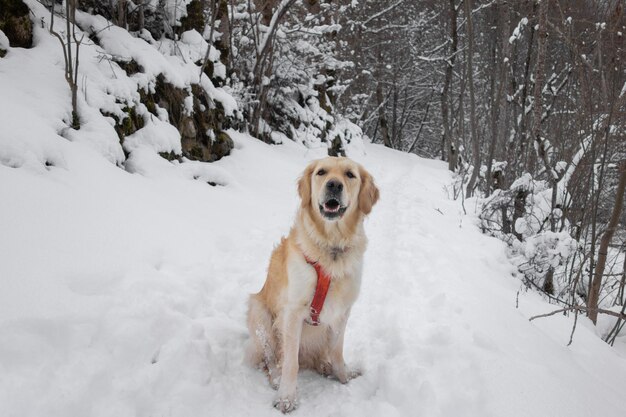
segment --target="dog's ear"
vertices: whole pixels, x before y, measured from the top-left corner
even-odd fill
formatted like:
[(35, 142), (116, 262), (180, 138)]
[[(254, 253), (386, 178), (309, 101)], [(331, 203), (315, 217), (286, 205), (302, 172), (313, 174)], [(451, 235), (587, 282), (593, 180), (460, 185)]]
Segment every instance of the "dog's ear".
[(298, 192), (300, 196), (301, 200), (301, 205), (303, 208), (309, 206), (311, 203), (311, 178), (314, 167), (314, 163), (310, 163), (307, 167), (298, 181)]
[(373, 206), (375, 205), (379, 198), (379, 191), (375, 184), (373, 179), (371, 175), (361, 166), (359, 169), (361, 180), (361, 185), (359, 193), (359, 208), (361, 212), (367, 215), (371, 212)]

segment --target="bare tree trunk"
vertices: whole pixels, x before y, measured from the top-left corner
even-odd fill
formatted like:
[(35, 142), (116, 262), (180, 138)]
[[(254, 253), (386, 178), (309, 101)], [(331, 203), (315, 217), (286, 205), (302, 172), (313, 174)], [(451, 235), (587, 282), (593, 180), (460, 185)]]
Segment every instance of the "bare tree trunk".
[(523, 241), (523, 237), (515, 228), (515, 224), (518, 219), (523, 217), (526, 213), (526, 200), (528, 196), (529, 192), (525, 190), (520, 190), (516, 192), (514, 199), (514, 208), (513, 217), (511, 223), (513, 233), (519, 241)]
[(117, 4), (118, 8), (117, 13), (117, 25), (123, 28), (127, 28), (127, 0), (118, 0)]
[(254, 0), (256, 10), (261, 12), (262, 19), (261, 23), (266, 26), (269, 26), (272, 18), (274, 8), (279, 0)]
[[(489, 145), (488, 154), (486, 176), (486, 194), (490, 193), (494, 180), (492, 171), (493, 165), (493, 160), (496, 153), (497, 145), (501, 136), (504, 132), (500, 129), (502, 113), (507, 111), (506, 104), (503, 99), (504, 95), (504, 89), (507, 82), (507, 63), (504, 59), (507, 55), (509, 43), (505, 36), (501, 35), (508, 33), (508, 28), (505, 10), (507, 6), (502, 0), (498, 0), (496, 5), (495, 16), (495, 23), (496, 33), (493, 45), (492, 59), (495, 63), (496, 67), (491, 76), (492, 83), (491, 120), (491, 141)], [(499, 177), (501, 187), (502, 185), (502, 177)]]
[[(550, 229), (552, 232), (556, 231), (556, 220), (554, 216), (554, 211), (556, 206), (558, 183), (559, 179), (555, 171), (550, 164), (548, 153), (547, 143), (541, 134), (541, 126), (543, 107), (542, 93), (545, 75), (545, 70), (547, 31), (547, 13), (549, 5), (549, 0), (541, 0), (538, 5), (538, 19), (537, 54), (535, 66), (533, 98), (533, 128), (531, 134), (535, 142), (538, 156), (542, 161), (552, 187), (552, 192), (550, 217)], [(554, 294), (554, 289), (553, 279), (554, 273), (554, 268), (550, 266), (544, 279), (543, 290), (549, 294)]]
[[(524, 67), (524, 83), (522, 87), (520, 102), (520, 113), (516, 120), (516, 133), (519, 146), (515, 157), (518, 158), (515, 164), (515, 170), (514, 174), (516, 177), (529, 170), (527, 163), (528, 139), (528, 134), (526, 126), (527, 120), (527, 115), (526, 110), (529, 87), (531, 83), (530, 71), (532, 56), (533, 41), (535, 32), (534, 25), (530, 24), (530, 32)], [(536, 11), (537, 3), (533, 2), (532, 14), (534, 15)]]
[[(462, 162), (462, 156), (460, 152), (461, 144), (466, 148), (465, 105), (465, 94), (467, 83), (467, 65), (461, 65), (462, 73), (460, 79), (460, 84), (457, 102), (458, 102), (456, 116), (456, 134), (453, 134), (453, 141), (454, 145), (457, 150), (457, 164)], [(467, 50), (464, 47), (463, 52), (463, 57), (466, 59)], [(454, 118), (451, 119), (454, 127)]]
[(394, 148), (394, 143), (399, 150), (401, 145), (399, 142), (397, 134), (397, 114), (398, 94), (397, 85), (394, 76), (394, 81), (392, 89), (392, 126), (391, 143)]
[(539, 14), (538, 25), (537, 50), (537, 54), (535, 66), (533, 100), (533, 127), (531, 135), (536, 143), (538, 155), (543, 162), (547, 173), (550, 177), (549, 179), (555, 186), (557, 178), (554, 178), (552, 169), (548, 159), (548, 150), (546, 147), (546, 142), (541, 135), (541, 122), (543, 110), (542, 92), (545, 75), (544, 71), (546, 56), (547, 19), (548, 0), (543, 0), (539, 2), (538, 16)]
[(447, 150), (448, 168), (451, 171), (455, 171), (457, 166), (458, 156), (457, 157), (458, 150), (453, 142), (450, 124), (450, 113), (449, 109), (450, 97), (449, 91), (452, 80), (454, 66), (458, 45), (457, 22), (457, 12), (454, 0), (449, 0), (450, 32), (451, 42), (450, 54), (447, 60), (444, 83), (441, 96), (442, 121), (443, 125), (443, 142), (444, 146)]
[(216, 14), (216, 18), (220, 21), (218, 30), (221, 34), (221, 37), (217, 43), (217, 48), (220, 52), (220, 61), (229, 68), (230, 67), (229, 63), (231, 50), (231, 29), (230, 31), (231, 24), (228, 13), (228, 9), (227, 0), (218, 0)]
[(472, 170), (472, 174), (468, 182), (466, 192), (467, 197), (472, 197), (480, 168), (480, 148), (479, 139), (477, 131), (477, 124), (475, 108), (474, 80), (473, 77), (473, 57), (474, 47), (472, 15), (472, 0), (464, 0), (465, 9), (468, 41), (467, 65), (467, 69), (470, 103), (470, 122), (472, 149), (474, 169)]
[(305, 5), (310, 13), (315, 14), (317, 14), (321, 12), (320, 0), (305, 0)]
[(598, 309), (599, 298), (606, 261), (608, 253), (608, 247), (619, 222), (624, 202), (624, 196), (626, 185), (626, 160), (621, 160), (619, 167), (620, 176), (616, 192), (615, 202), (607, 228), (603, 234), (600, 243), (597, 262), (593, 280), (590, 291), (587, 304), (589, 311), (588, 315), (594, 324), (597, 322)]
[(207, 44), (207, 50), (204, 57), (203, 62), (200, 69), (200, 73), (199, 77), (201, 78), (204, 72), (210, 58), (210, 52), (213, 45), (213, 38), (216, 16), (216, 0), (211, 0), (210, 7), (211, 16), (209, 26), (210, 24), (209, 37)]
[(616, 299), (617, 301), (618, 299), (620, 304), (621, 302), (621, 305), (626, 305), (626, 299), (624, 298), (626, 285), (626, 253), (624, 253), (623, 269), (622, 274), (620, 285)]
[[(78, 113), (77, 95), (78, 91), (78, 84), (77, 84), (79, 60), (79, 48), (83, 38), (77, 39), (75, 31), (76, 23), (75, 25), (76, 0), (66, 0), (66, 41), (64, 41), (60, 34), (54, 30), (54, 3), (52, 4), (51, 9), (50, 27), (49, 32), (59, 40), (61, 44), (64, 56), (65, 68), (65, 78), (70, 89), (71, 95), (72, 112), (71, 117), (71, 127), (74, 129), (80, 129), (80, 121)], [(76, 45), (76, 49), (75, 58), (73, 58), (72, 49), (72, 39)]]
[(426, 107), (419, 126), (418, 131), (414, 140), (412, 144), (411, 144), (406, 152), (411, 153), (418, 142), (424, 125), (426, 120), (428, 116), (429, 110), (432, 101), (432, 97), (434, 92), (434, 90), (429, 97)]
[(140, 31), (144, 29), (145, 25), (145, 17), (144, 8), (145, 6), (144, 1), (146, 0), (136, 0), (138, 3), (138, 27)]
[[(75, 13), (75, 0), (66, 0), (66, 27), (67, 49), (67, 56), (68, 56), (66, 72), (66, 76), (71, 92), (72, 116), (72, 127), (76, 129), (79, 125), (77, 107), (77, 81), (75, 75), (78, 68), (78, 59), (75, 63), (72, 57), (72, 38), (71, 40), (72, 26), (76, 24), (74, 19)], [(78, 47), (77, 45), (76, 58), (78, 58)]]
[[(267, 93), (267, 87), (264, 79), (271, 71), (273, 59), (273, 43), (278, 26), (291, 6), (295, 3), (295, 0), (282, 0), (277, 6), (274, 12), (273, 7), (278, 0), (266, 0), (261, 3), (262, 23), (268, 27), (266, 34), (260, 38), (257, 47), (258, 52), (253, 71), (253, 85), (256, 95), (256, 101), (253, 106), (252, 117), (250, 124), (252, 128), (251, 132), (253, 136), (258, 137), (263, 133), (261, 130), (261, 120), (266, 109)], [(254, 1), (258, 4), (260, 0)]]
[(387, 147), (392, 148), (388, 130), (387, 121), (385, 115), (383, 101), (384, 103), (384, 98), (382, 88), (382, 84), (379, 80), (376, 87), (376, 97), (378, 108), (378, 113), (379, 123), (381, 131), (381, 135), (383, 139), (383, 144)]

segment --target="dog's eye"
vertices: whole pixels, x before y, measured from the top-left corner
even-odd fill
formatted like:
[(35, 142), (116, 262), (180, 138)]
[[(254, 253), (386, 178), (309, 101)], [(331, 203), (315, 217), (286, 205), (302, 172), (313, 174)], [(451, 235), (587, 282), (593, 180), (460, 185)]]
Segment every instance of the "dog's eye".
[(355, 178), (355, 176), (351, 171), (347, 171), (346, 174), (347, 177), (351, 179)]
[(326, 170), (322, 169), (321, 168), (318, 172), (317, 170), (317, 175), (322, 176), (326, 174)]

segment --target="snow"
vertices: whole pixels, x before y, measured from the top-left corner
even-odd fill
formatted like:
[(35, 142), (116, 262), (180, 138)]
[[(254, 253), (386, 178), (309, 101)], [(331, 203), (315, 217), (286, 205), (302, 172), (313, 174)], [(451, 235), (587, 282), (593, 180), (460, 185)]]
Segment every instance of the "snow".
[(528, 18), (524, 17), (519, 21), (519, 22), (515, 29), (514, 29), (513, 33), (509, 38), (509, 44), (512, 44), (517, 40), (521, 39), (522, 33), (523, 28), (528, 24)]
[(363, 143), (365, 139), (361, 128), (347, 119), (341, 119), (336, 122), (334, 127), (327, 135), (330, 141), (334, 140), (338, 136), (343, 144), (347, 154), (353, 157), (364, 154), (365, 152)]
[(517, 233), (522, 235), (528, 231), (528, 225), (526, 219), (525, 219), (521, 217), (516, 220), (514, 227), (514, 229)]
[[(43, 174), (20, 168), (0, 167), (1, 277), (0, 320), (0, 415), (92, 416), (123, 415), (277, 415), (270, 405), (274, 395), (261, 372), (242, 365), (247, 295), (261, 288), (270, 251), (291, 225), (297, 204), (295, 180), (308, 161), (324, 155), (324, 149), (310, 150), (291, 142), (272, 147), (241, 134), (230, 132), (237, 146), (232, 155), (210, 166), (230, 174), (230, 184), (215, 187), (167, 172), (164, 159), (160, 177), (130, 174), (112, 165), (91, 148), (79, 143), (61, 142), (58, 147), (67, 168), (52, 168)], [(450, 180), (443, 164), (364, 144), (365, 154), (354, 156), (374, 174), (383, 196), (365, 226), (370, 239), (361, 295), (353, 311), (346, 338), (346, 359), (364, 369), (364, 375), (344, 386), (306, 371), (299, 375), (301, 406), (295, 415), (510, 415), (622, 415), (624, 404), (619, 388), (626, 382), (626, 362), (598, 338), (581, 317), (573, 346), (566, 347), (572, 320), (559, 316), (530, 323), (527, 317), (553, 309), (534, 294), (521, 292), (516, 310), (517, 283), (501, 242), (481, 235), (456, 202), (448, 200), (443, 189)]]
[[(166, 81), (179, 88), (187, 88), (193, 83), (199, 83), (209, 93), (209, 97), (221, 103), (227, 115), (233, 115), (237, 109), (237, 105), (233, 98), (221, 88), (216, 88), (206, 76), (200, 77), (200, 72), (196, 63), (204, 60), (208, 44), (197, 31), (191, 30), (183, 33), (180, 40), (176, 42), (166, 38), (155, 41), (147, 30), (140, 32), (138, 37), (131, 36), (126, 30), (110, 24), (105, 18), (77, 11), (77, 21), (81, 27), (86, 28), (97, 36), (99, 45), (86, 45), (81, 53), (85, 55), (98, 53), (107, 57), (107, 63), (98, 71), (86, 71), (90, 77), (93, 72), (111, 72), (111, 68), (116, 68), (113, 85), (119, 84), (117, 73), (124, 73), (115, 62), (109, 62), (108, 59), (127, 61), (134, 60), (142, 69), (141, 73), (134, 74), (130, 77), (121, 76), (119, 77), (135, 94), (130, 94), (126, 90), (119, 92), (117, 88), (108, 87), (108, 92), (124, 99), (129, 102), (136, 100), (136, 91), (140, 88), (148, 89), (153, 86), (157, 76), (162, 75)], [(209, 58), (213, 63), (216, 76), (225, 78), (225, 67), (219, 60), (219, 53), (212, 47)], [(28, 0), (31, 7), (42, 8), (32, 1)]]
[(181, 147), (180, 134), (174, 126), (151, 115), (146, 126), (140, 129), (133, 134), (126, 137), (124, 141), (124, 148), (129, 152), (136, 151), (139, 147), (146, 146), (156, 152), (173, 152), (179, 155), (182, 151)]
[[(277, 416), (271, 405), (275, 395), (262, 372), (242, 364), (247, 296), (262, 287), (271, 250), (288, 231), (298, 205), (296, 180), (307, 163), (326, 154), (326, 147), (310, 148), (286, 139), (277, 147), (230, 130), (235, 146), (232, 155), (212, 164), (188, 161), (168, 162), (156, 153), (179, 148), (180, 138), (165, 121), (145, 114), (146, 126), (125, 139), (126, 159), (109, 119), (99, 110), (121, 111), (119, 96), (134, 102), (141, 75), (125, 77), (117, 65), (97, 59), (99, 49), (94, 45), (81, 46), (81, 73), (89, 81), (80, 94), (81, 130), (66, 128), (71, 108), (58, 42), (36, 25), (34, 49), (8, 48), (7, 56), (0, 59), (0, 349), (0, 416)], [(300, 407), (293, 415), (380, 416), (622, 416), (626, 407), (626, 342), (621, 338), (613, 349), (603, 342), (588, 320), (580, 316), (572, 345), (567, 347), (573, 319), (559, 315), (529, 322), (528, 317), (556, 309), (534, 293), (524, 291), (501, 241), (479, 233), (476, 217), (465, 215), (459, 202), (449, 200), (445, 191), (452, 181), (445, 164), (386, 149), (361, 139), (359, 128), (346, 122), (337, 127), (350, 139), (348, 154), (372, 172), (382, 196), (365, 225), (370, 242), (366, 256), (361, 294), (353, 310), (346, 334), (346, 360), (364, 373), (346, 386), (304, 370), (299, 376)], [(134, 58), (145, 59), (146, 71), (163, 70), (186, 87), (193, 67), (144, 41), (113, 30), (109, 33)], [(203, 77), (203, 86), (232, 111), (237, 110), (233, 97)], [(555, 235), (553, 257), (569, 248)], [(178, 45), (202, 44), (193, 33)], [(533, 187), (532, 178), (525, 178), (516, 187)], [(37, 14), (42, 8), (29, 0)]]
[(510, 187), (511, 190), (516, 191), (532, 191), (533, 187), (533, 178), (529, 173), (525, 173), (517, 179), (516, 179)]

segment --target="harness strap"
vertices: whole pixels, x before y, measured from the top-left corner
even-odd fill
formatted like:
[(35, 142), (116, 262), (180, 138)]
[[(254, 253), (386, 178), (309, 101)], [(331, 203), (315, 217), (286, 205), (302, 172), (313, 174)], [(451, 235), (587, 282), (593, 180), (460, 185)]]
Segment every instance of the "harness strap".
[(329, 288), (331, 281), (331, 276), (327, 274), (318, 262), (314, 262), (305, 255), (305, 258), (308, 263), (315, 268), (317, 275), (317, 284), (310, 308), (310, 321), (306, 322), (316, 327), (320, 323), (319, 319)]

